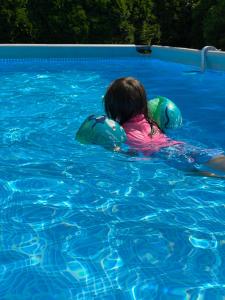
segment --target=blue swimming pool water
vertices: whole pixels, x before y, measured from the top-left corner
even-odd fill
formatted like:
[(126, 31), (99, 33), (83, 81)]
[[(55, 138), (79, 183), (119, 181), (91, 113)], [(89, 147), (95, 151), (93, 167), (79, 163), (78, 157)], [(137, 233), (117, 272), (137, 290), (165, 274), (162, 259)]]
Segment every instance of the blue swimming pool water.
[(225, 180), (189, 176), (159, 160), (133, 160), (118, 154), (110, 153), (99, 147), (79, 145), (74, 138), (75, 133), (86, 116), (103, 112), (102, 96), (111, 80), (123, 76), (134, 76), (141, 80), (147, 89), (149, 99), (160, 94), (175, 100), (183, 113), (184, 125), (182, 129), (171, 132), (171, 136), (202, 147), (225, 149), (225, 73), (218, 72), (192, 73), (193, 67), (145, 59), (85, 59), (81, 60), (42, 60), (0, 61), (0, 140), (0, 208), (0, 300), (28, 300), (133, 299), (138, 300), (161, 299), (165, 300), (196, 299), (225, 299)]

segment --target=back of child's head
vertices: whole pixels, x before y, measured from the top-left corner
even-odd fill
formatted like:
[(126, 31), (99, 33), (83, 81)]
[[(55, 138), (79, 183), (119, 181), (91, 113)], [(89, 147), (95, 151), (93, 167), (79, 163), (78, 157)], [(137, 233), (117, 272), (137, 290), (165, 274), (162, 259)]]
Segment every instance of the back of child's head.
[(140, 114), (144, 114), (147, 120), (148, 119), (147, 96), (144, 88), (142, 84), (137, 80), (131, 77), (125, 77), (123, 78), (119, 78), (112, 82), (107, 91), (104, 97), (104, 103), (105, 111), (108, 117), (114, 119), (112, 120), (118, 121), (121, 125), (126, 122), (130, 120), (131, 118), (136, 116)]

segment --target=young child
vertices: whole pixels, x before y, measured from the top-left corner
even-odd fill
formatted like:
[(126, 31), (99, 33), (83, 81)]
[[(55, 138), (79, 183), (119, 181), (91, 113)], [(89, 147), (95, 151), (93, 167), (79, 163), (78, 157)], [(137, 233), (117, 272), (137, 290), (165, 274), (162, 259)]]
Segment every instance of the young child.
[(203, 165), (208, 167), (213, 170), (224, 171), (225, 173), (225, 157), (220, 150), (201, 149), (178, 141), (170, 139), (148, 115), (147, 98), (145, 90), (142, 84), (137, 80), (131, 77), (117, 79), (111, 83), (104, 97), (104, 105), (105, 111), (108, 117), (118, 122), (125, 130), (127, 137), (127, 143), (131, 149), (147, 156), (154, 156), (166, 159), (167, 162), (177, 168), (205, 176), (218, 176), (210, 171), (199, 170), (196, 166)]

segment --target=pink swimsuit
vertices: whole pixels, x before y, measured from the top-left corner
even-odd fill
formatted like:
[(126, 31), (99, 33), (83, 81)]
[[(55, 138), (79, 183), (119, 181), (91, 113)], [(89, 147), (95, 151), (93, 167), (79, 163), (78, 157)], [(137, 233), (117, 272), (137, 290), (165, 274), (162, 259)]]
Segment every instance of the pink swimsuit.
[(148, 153), (149, 154), (156, 152), (158, 152), (161, 148), (166, 147), (172, 146), (177, 144), (181, 144), (181, 142), (175, 141), (168, 138), (165, 134), (161, 133), (159, 129), (155, 126), (153, 126), (154, 130), (154, 132), (152, 136), (151, 133), (151, 127), (150, 125), (145, 118), (143, 114), (141, 114), (134, 117), (122, 125), (126, 133), (127, 137), (127, 144), (132, 148), (138, 151), (143, 151)]

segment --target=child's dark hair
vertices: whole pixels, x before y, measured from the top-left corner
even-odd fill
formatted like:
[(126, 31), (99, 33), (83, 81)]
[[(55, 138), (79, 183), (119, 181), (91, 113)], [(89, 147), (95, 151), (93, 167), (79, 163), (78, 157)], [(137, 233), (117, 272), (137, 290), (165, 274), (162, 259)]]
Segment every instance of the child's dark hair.
[[(148, 117), (147, 96), (144, 87), (139, 81), (131, 77), (123, 77), (116, 80), (112, 82), (107, 91), (104, 97), (104, 105), (105, 111), (108, 117), (114, 119), (112, 120), (118, 121), (121, 125), (129, 120), (139, 114), (143, 114), (151, 126), (152, 131), (153, 129), (153, 124), (159, 128), (157, 124), (152, 120)], [(154, 132), (150, 133), (154, 135)]]

